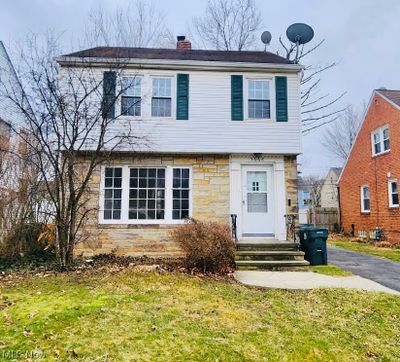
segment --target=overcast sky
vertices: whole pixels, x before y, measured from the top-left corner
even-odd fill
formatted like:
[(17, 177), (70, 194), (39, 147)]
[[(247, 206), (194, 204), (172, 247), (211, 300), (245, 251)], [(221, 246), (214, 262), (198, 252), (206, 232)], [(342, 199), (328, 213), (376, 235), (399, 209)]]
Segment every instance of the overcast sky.
[[(256, 0), (262, 13), (263, 23), (262, 30), (269, 30), (273, 37), (269, 50), (274, 51), (278, 48), (278, 36), (285, 33), (287, 27), (294, 22), (304, 22), (310, 24), (315, 30), (315, 40), (326, 39), (325, 44), (308, 59), (310, 63), (326, 64), (334, 59), (339, 65), (324, 75), (321, 92), (329, 92), (333, 96), (348, 91), (342, 104), (352, 104), (359, 108), (368, 100), (373, 89), (381, 87), (400, 89), (400, 0), (338, 0), (332, 1), (310, 0)], [(84, 27), (88, 11), (98, 3), (102, 3), (103, 7), (111, 10), (116, 6), (125, 6), (130, 0), (0, 0), (0, 39), (8, 46), (21, 39), (29, 32), (40, 33), (51, 27), (58, 34), (64, 32), (62, 40), (66, 44), (71, 44), (71, 39), (78, 37)], [(175, 35), (185, 35), (188, 24), (192, 17), (202, 13), (206, 5), (207, 0), (153, 0), (154, 5), (165, 15), (166, 23)], [(319, 130), (303, 138), (303, 146), (304, 156), (301, 161), (301, 168), (305, 174), (324, 174), (330, 166), (339, 166), (338, 162), (328, 155), (321, 143), (324, 130)]]

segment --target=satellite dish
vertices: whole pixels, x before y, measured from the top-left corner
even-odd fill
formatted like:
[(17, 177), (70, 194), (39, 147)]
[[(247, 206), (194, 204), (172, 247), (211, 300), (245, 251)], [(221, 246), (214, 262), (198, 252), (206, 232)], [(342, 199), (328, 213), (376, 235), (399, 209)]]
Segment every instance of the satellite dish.
[(261, 40), (265, 45), (269, 45), (271, 41), (272, 37), (271, 33), (268, 31), (264, 31), (261, 35)]
[(271, 41), (272, 37), (271, 33), (268, 31), (264, 31), (261, 35), (261, 41), (265, 44), (265, 48), (264, 51), (266, 51), (267, 44), (268, 45), (269, 45)]
[(286, 34), (289, 40), (293, 43), (295, 43), (299, 45), (308, 43), (308, 42), (312, 40), (314, 36), (314, 32), (312, 28), (308, 25), (303, 23), (294, 23), (287, 28)]

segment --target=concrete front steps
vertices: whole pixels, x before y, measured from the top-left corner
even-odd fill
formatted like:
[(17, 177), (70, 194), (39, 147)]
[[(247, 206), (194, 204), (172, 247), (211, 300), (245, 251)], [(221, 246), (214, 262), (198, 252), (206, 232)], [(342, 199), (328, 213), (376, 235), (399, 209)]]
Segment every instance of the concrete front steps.
[(298, 245), (290, 242), (273, 242), (269, 241), (249, 242), (242, 241), (237, 243), (236, 262), (237, 270), (281, 270), (294, 271), (305, 270), (309, 263), (308, 261), (304, 260), (304, 252), (298, 250)]

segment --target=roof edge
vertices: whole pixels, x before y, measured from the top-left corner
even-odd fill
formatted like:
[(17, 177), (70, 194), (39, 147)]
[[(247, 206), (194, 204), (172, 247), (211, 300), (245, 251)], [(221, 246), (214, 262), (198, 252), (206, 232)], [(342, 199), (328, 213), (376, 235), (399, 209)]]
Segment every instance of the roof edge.
[(74, 66), (78, 67), (83, 65), (104, 66), (111, 66), (120, 65), (128, 67), (131, 65), (139, 65), (144, 68), (148, 67), (163, 66), (168, 66), (178, 68), (186, 67), (193, 68), (216, 69), (228, 68), (241, 69), (267, 69), (284, 70), (298, 73), (305, 68), (302, 65), (293, 63), (262, 63), (248, 62), (226, 61), (215, 61), (193, 60), (160, 59), (127, 58), (123, 58), (122, 62), (120, 58), (104, 58), (61, 56), (54, 58), (61, 66)]

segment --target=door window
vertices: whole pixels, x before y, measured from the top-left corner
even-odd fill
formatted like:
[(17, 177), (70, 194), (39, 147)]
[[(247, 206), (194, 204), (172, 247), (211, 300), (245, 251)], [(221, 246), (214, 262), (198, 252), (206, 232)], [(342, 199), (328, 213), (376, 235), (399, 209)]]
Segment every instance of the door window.
[(247, 171), (247, 211), (250, 213), (263, 213), (268, 212), (267, 191), (267, 171)]

